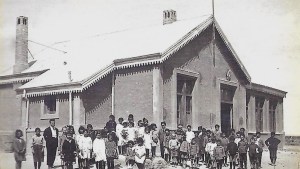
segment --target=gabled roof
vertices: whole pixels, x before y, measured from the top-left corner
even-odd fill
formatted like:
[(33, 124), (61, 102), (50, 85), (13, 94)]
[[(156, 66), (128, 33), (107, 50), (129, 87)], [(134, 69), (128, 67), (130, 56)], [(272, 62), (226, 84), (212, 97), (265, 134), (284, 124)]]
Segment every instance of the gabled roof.
[(251, 77), (250, 75), (241, 61), (238, 56), (231, 44), (228, 40), (221, 28), (217, 21), (215, 20), (214, 19), (215, 27), (217, 31), (221, 37), (223, 41), (231, 53), (233, 57), (237, 63), (237, 64), (242, 71), (248, 82), (251, 82)]
[[(99, 35), (81, 40), (58, 44), (54, 47), (62, 51), (51, 51), (43, 56), (43, 59), (37, 62), (23, 72), (30, 72), (39, 70), (45, 68), (49, 70), (19, 88), (19, 90), (27, 90), (28, 96), (39, 95), (63, 93), (71, 91), (79, 92), (86, 89), (116, 69), (162, 63), (196, 37), (204, 30), (213, 23), (214, 20), (210, 14), (202, 17), (186, 20), (179, 20), (171, 24), (163, 25), (159, 25), (143, 28), (128, 30)], [(218, 25), (217, 24), (216, 28), (229, 49), (250, 83), (250, 77), (249, 75)], [(68, 86), (67, 88), (62, 86)]]

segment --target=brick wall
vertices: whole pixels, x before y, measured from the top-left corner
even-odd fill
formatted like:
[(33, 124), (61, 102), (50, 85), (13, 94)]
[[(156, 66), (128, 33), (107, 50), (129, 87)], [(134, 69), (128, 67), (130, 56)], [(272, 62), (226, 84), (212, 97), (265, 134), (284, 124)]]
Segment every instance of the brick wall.
[(17, 99), (16, 93), (14, 89), (15, 84), (8, 84), (4, 85), (0, 85), (0, 112), (1, 116), (0, 121), (0, 152), (7, 151), (11, 151), (11, 145), (13, 136), (14, 138), (14, 133), (16, 129), (20, 128), (21, 124), (21, 113), (20, 109), (21, 107), (20, 103), (20, 99)]
[(152, 95), (153, 91), (152, 86), (153, 83), (152, 66), (142, 66), (144, 67), (133, 68), (120, 70), (116, 71), (115, 76), (115, 113), (116, 119), (122, 116), (125, 120), (131, 112), (134, 116), (136, 121), (141, 119), (144, 117), (148, 119), (150, 123), (152, 122), (153, 108), (153, 104)]
[(85, 109), (86, 117), (86, 124), (92, 124), (95, 129), (98, 128), (103, 128), (108, 120), (108, 116), (112, 113), (112, 98), (111, 91), (112, 78), (111, 74), (101, 80), (85, 91), (83, 92), (82, 96), (83, 104)]

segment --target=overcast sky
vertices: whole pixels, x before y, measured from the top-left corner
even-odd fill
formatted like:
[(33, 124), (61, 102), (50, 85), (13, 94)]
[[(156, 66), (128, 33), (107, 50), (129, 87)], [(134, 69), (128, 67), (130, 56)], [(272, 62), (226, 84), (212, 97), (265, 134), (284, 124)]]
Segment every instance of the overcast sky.
[[(252, 82), (258, 83), (283, 90), (288, 92), (287, 96), (284, 100), (284, 112), (285, 130), (287, 134), (300, 135), (300, 125), (296, 124), (300, 122), (300, 115), (298, 106), (300, 102), (300, 82), (298, 73), (300, 69), (300, 11), (300, 0), (215, 0), (215, 14), (218, 22), (236, 51), (252, 78)], [(162, 24), (162, 11), (166, 9), (173, 9), (177, 11), (178, 19), (186, 19), (211, 13), (211, 0), (105, 0), (42, 0), (0, 0), (0, 72), (8, 70), (11, 68), (14, 62), (15, 40), (15, 31), (16, 17), (21, 15), (29, 17), (29, 39), (43, 44), (51, 45), (56, 42), (75, 39), (92, 35), (121, 30), (158, 24)], [(30, 43), (29, 48), (32, 52), (35, 58), (40, 57), (43, 47)]]

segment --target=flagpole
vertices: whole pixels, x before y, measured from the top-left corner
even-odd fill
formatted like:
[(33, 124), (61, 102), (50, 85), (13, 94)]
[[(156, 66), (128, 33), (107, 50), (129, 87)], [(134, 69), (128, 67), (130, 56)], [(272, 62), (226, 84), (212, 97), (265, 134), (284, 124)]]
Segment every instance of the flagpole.
[(212, 12), (213, 26), (213, 34), (212, 37), (213, 35), (212, 39), (213, 37), (212, 42), (213, 48), (212, 46), (213, 50), (213, 65), (215, 68), (215, 21), (214, 6), (214, 0), (212, 0)]

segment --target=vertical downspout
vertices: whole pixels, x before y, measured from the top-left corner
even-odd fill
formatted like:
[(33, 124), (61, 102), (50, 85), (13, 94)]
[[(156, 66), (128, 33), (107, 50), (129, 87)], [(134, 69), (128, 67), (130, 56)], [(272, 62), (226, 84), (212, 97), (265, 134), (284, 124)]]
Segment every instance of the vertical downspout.
[[(73, 113), (72, 98), (72, 92), (70, 89), (69, 94), (69, 125), (73, 125)], [(71, 83), (72, 81), (71, 71), (68, 71), (69, 82)]]
[(116, 114), (115, 113), (114, 110), (115, 96), (115, 74), (113, 70), (112, 75), (112, 115)]
[(72, 101), (72, 93), (73, 92), (69, 91), (69, 125), (72, 125), (73, 123), (73, 116)]
[(25, 126), (24, 126), (25, 128), (24, 133), (25, 131), (24, 135), (24, 138), (26, 142), (28, 141), (27, 138), (27, 131), (29, 127), (29, 99), (28, 99), (26, 94), (26, 90), (24, 88), (23, 92), (23, 96), (22, 96), (26, 103), (26, 107), (25, 120)]

